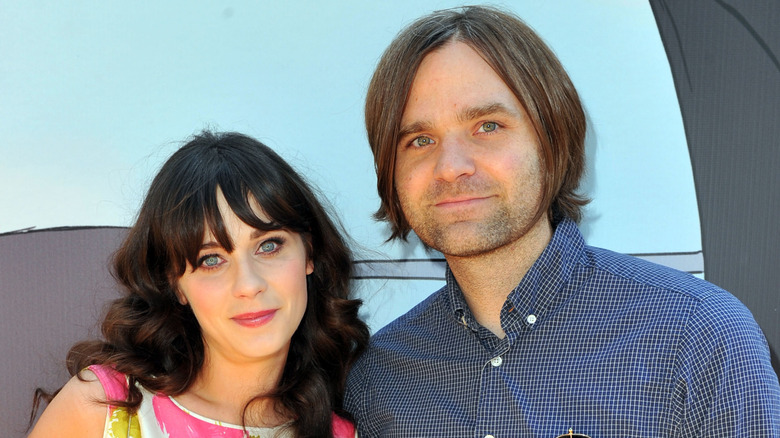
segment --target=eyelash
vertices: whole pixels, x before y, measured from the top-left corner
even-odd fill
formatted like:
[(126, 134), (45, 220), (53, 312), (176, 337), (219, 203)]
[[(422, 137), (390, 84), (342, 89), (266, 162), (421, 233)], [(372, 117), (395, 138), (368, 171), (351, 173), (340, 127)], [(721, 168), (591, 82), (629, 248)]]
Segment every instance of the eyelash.
[[(286, 241), (283, 237), (272, 237), (261, 242), (258, 246), (257, 255), (266, 256), (275, 254), (280, 252)], [(197, 268), (205, 270), (213, 270), (218, 268), (223, 264), (221, 263), (212, 266), (208, 266), (203, 263), (208, 259), (214, 257), (218, 258), (221, 262), (225, 261), (219, 254), (213, 253), (201, 256), (197, 261)], [(262, 251), (262, 247), (268, 243), (276, 244), (272, 251)]]
[[(493, 133), (502, 126), (498, 122), (492, 121), (488, 121), (481, 123), (478, 129), (478, 132), (487, 134), (491, 134)], [(485, 125), (490, 125), (494, 125), (493, 129), (489, 131), (485, 130), (484, 131)]]
[[(197, 260), (197, 269), (210, 270), (216, 269), (221, 265), (224, 260), (219, 254), (206, 254)], [(209, 266), (205, 265), (204, 262), (208, 259), (213, 257), (217, 257), (221, 262), (216, 264), (217, 265)]]
[[(421, 148), (435, 143), (431, 138), (425, 135), (421, 135), (414, 138), (408, 142), (408, 147), (415, 148)], [(503, 126), (497, 122), (493, 121), (487, 121), (481, 123), (477, 131), (477, 132), (488, 135), (493, 133), (497, 130)], [(430, 143), (423, 145), (417, 145), (414, 143), (421, 139), (427, 139)], [(493, 130), (484, 130), (485, 125), (494, 125)]]
[[(258, 253), (262, 255), (266, 255), (273, 254), (279, 252), (285, 243), (285, 239), (282, 237), (274, 237), (267, 239), (262, 242), (258, 245)], [(267, 252), (261, 251), (262, 247), (268, 243), (273, 243), (277, 246), (271, 251)]]
[[(434, 142), (430, 137), (423, 135), (422, 135), (412, 139), (408, 144), (409, 147), (416, 148), (421, 148), (427, 146), (431, 144), (434, 144)], [(415, 141), (416, 142), (421, 139), (426, 139), (430, 142), (429, 143), (425, 145), (415, 145)]]

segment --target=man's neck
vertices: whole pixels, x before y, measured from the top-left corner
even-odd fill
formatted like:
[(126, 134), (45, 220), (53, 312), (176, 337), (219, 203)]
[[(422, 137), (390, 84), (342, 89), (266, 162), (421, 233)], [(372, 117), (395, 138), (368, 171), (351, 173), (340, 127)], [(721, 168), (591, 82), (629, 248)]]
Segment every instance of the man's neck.
[(509, 294), (517, 285), (544, 250), (552, 237), (552, 228), (549, 221), (544, 216), (520, 238), (506, 245), (489, 252), (475, 256), (465, 257), (445, 256), (449, 266), (461, 289), (472, 313), (479, 323), (501, 338), (505, 337), (500, 318), (500, 312)]

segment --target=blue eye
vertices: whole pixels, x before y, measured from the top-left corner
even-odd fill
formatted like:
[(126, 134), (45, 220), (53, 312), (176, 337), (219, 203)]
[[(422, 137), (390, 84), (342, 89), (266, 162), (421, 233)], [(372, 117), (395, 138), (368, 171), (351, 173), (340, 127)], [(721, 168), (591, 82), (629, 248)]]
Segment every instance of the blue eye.
[(267, 253), (271, 253), (278, 249), (279, 244), (277, 242), (269, 240), (264, 242), (260, 245), (260, 252)]
[(207, 255), (201, 257), (198, 261), (198, 266), (208, 269), (213, 268), (219, 266), (222, 262), (221, 257), (215, 254)]

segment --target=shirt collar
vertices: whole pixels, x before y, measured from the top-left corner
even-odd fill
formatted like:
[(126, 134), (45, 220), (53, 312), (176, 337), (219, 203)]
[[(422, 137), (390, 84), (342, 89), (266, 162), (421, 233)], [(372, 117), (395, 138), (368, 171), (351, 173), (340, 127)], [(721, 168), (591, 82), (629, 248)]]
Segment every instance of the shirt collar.
[[(566, 299), (572, 288), (566, 288), (567, 292), (563, 295), (564, 287), (584, 253), (584, 240), (574, 221), (565, 217), (557, 225), (551, 240), (545, 249), (520, 282), (509, 294), (501, 315), (502, 325), (507, 333), (525, 327), (529, 328), (543, 321), (555, 307)], [(447, 295), (452, 313), (459, 322), (477, 331), (479, 326), (468, 307), (462, 292), (448, 265), (446, 271)]]

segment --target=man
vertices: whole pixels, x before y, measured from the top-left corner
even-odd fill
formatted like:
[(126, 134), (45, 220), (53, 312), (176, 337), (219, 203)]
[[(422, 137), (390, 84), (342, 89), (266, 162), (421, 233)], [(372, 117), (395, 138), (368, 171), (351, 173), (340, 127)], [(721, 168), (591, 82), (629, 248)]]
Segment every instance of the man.
[(345, 406), (357, 419), (360, 436), (555, 437), (570, 430), (594, 437), (780, 436), (780, 385), (771, 367), (766, 339), (748, 311), (734, 296), (696, 277), (584, 244), (576, 225), (585, 199), (576, 193), (584, 163), (585, 117), (576, 92), (560, 63), (541, 39), (515, 16), (490, 8), (469, 7), (436, 12), (411, 24), (397, 36), (381, 58), (368, 90), (365, 121), (375, 160), (381, 205), (376, 217), (390, 222), (393, 238), (405, 238), (412, 229), (425, 244), (442, 252), (447, 260), (447, 285), (378, 333), (349, 376)]

